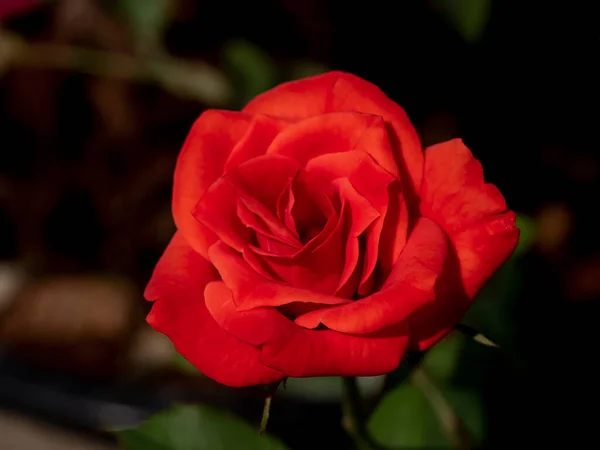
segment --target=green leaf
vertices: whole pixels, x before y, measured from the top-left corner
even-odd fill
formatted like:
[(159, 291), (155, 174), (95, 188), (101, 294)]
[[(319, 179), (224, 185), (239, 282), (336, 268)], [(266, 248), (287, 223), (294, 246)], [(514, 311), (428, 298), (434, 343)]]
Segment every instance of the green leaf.
[(231, 40), (223, 47), (222, 59), (228, 71), (231, 75), (237, 87), (238, 97), (240, 104), (244, 104), (259, 94), (275, 86), (278, 82), (278, 70), (275, 64), (268, 54), (259, 47), (245, 40)]
[(485, 438), (486, 430), (486, 413), (482, 397), (478, 392), (472, 389), (463, 389), (455, 387), (444, 387), (442, 391), (448, 403), (462, 422), (468, 431), (472, 440), (472, 444), (477, 444)]
[(447, 381), (451, 379), (454, 374), (458, 364), (461, 351), (464, 345), (464, 338), (460, 333), (452, 332), (441, 341), (429, 350), (427, 352), (422, 363), (426, 371), (438, 381)]
[(535, 224), (533, 220), (527, 216), (522, 214), (517, 214), (516, 226), (519, 228), (520, 232), (519, 242), (514, 254), (513, 257), (518, 257), (529, 251), (535, 242), (536, 234)]
[(154, 48), (160, 44), (164, 30), (170, 21), (172, 13), (172, 0), (119, 0), (116, 4), (118, 11), (128, 24), (132, 31), (134, 36), (140, 47), (149, 48)]
[(171, 362), (174, 368), (183, 373), (190, 375), (200, 375), (200, 372), (186, 359), (179, 353), (176, 351)]
[(447, 19), (453, 27), (463, 38), (466, 42), (475, 42), (479, 39), (485, 28), (489, 20), (491, 11), (491, 0), (435, 0), (434, 4)]
[(286, 448), (279, 440), (265, 434), (260, 437), (258, 428), (253, 427), (242, 420), (228, 413), (205, 406), (194, 406), (182, 405), (156, 415), (137, 428), (117, 431), (116, 433), (125, 450), (223, 450), (236, 449), (259, 450), (282, 450)]
[(442, 433), (438, 419), (428, 400), (421, 390), (410, 383), (404, 383), (387, 394), (380, 403), (368, 422), (368, 430), (373, 438), (382, 446), (394, 448), (450, 448), (450, 442)]
[(289, 80), (296, 80), (313, 76), (321, 74), (326, 72), (330, 70), (327, 66), (311, 60), (297, 60), (290, 65), (289, 70)]
[[(309, 400), (319, 403), (330, 402), (339, 402), (342, 396), (343, 390), (342, 381), (341, 377), (323, 377), (301, 378), (293, 378), (289, 377), (287, 381), (285, 389), (281, 388), (278, 392), (278, 396), (301, 399), (304, 401)], [(375, 395), (380, 392), (385, 381), (385, 376), (375, 376), (373, 377), (357, 377), (357, 383), (363, 397), (367, 397)]]

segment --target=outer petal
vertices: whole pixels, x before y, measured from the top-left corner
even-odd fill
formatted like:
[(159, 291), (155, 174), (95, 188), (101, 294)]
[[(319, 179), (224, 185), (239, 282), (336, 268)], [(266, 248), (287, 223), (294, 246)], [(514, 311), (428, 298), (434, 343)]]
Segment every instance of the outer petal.
[(403, 188), (411, 203), (415, 200), (415, 193), (421, 182), (423, 166), (423, 158), (420, 140), (406, 113), (401, 107), (386, 96), (378, 87), (367, 81), (351, 74), (335, 71), (301, 80), (284, 83), (252, 100), (242, 111), (252, 114), (259, 113), (296, 120), (334, 111), (353, 111), (381, 116), (389, 126), (390, 136), (396, 161), (403, 179)]
[(485, 183), (481, 164), (473, 156), (461, 139), (455, 139), (427, 148), (425, 152), (425, 165), (423, 185), (421, 191), (421, 203), (420, 207), (422, 214), (436, 220), (449, 234), (469, 227), (478, 221), (488, 216), (503, 212), (507, 209), (505, 201), (502, 195), (494, 185)]
[(452, 249), (445, 268), (436, 287), (436, 301), (427, 305), (410, 317), (411, 333), (411, 347), (423, 350), (432, 346), (452, 330), (466, 312), (477, 293), (493, 274), (509, 257), (516, 247), (520, 231), (515, 228), (515, 213), (508, 211), (502, 214), (486, 218), (471, 228), (460, 232), (452, 236)]
[(217, 238), (207, 227), (199, 223), (192, 215), (193, 210), (208, 188), (223, 172), (224, 165), (230, 153), (236, 144), (247, 132), (251, 123), (251, 116), (239, 113), (215, 110), (207, 110), (195, 122), (187, 138), (179, 155), (174, 175), (174, 180), (172, 209), (175, 223), (178, 229), (193, 248), (202, 255), (206, 257), (208, 248)]
[(504, 199), (495, 186), (485, 183), (481, 166), (460, 140), (457, 139), (426, 149), (425, 175), (422, 191), (421, 213), (439, 223), (447, 232), (450, 238), (452, 250), (447, 264), (436, 289), (437, 301), (427, 306), (413, 315), (410, 320), (413, 337), (413, 347), (424, 349), (430, 347), (452, 329), (464, 314), (477, 293), (492, 275), (510, 256), (518, 244), (519, 231), (515, 226), (515, 214), (507, 210)]
[(265, 366), (259, 362), (259, 350), (239, 340), (221, 328), (210, 315), (206, 308), (203, 294), (206, 284), (218, 278), (218, 274), (208, 261), (194, 251), (187, 243), (180, 232), (176, 233), (156, 267), (152, 278), (145, 291), (145, 298), (156, 301), (147, 319), (151, 326), (171, 339), (178, 351), (204, 374), (223, 384), (231, 386), (244, 386), (274, 382), (284, 378), (282, 373)]
[(447, 252), (447, 239), (445, 233), (433, 221), (423, 218), (417, 224), (387, 281), (380, 291), (368, 297), (346, 304), (331, 308), (310, 312), (297, 318), (295, 323), (308, 328), (316, 328), (320, 323), (336, 331), (348, 333), (367, 333), (376, 331), (406, 320), (414, 311), (435, 300), (434, 286), (444, 266)]
[(391, 371), (397, 367), (404, 354), (408, 340), (408, 329), (405, 322), (376, 335), (351, 336), (328, 330), (309, 330), (299, 327), (273, 308), (258, 308), (251, 311), (237, 311), (231, 293), (223, 282), (212, 282), (206, 288), (207, 307), (218, 323), (241, 340), (262, 348), (261, 361), (265, 364), (293, 377), (327, 376), (341, 375), (364, 376), (379, 375)]

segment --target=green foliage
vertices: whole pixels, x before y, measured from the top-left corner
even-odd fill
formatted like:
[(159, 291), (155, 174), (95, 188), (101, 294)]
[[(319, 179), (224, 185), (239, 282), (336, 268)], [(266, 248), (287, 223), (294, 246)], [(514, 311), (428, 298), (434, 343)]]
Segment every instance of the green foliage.
[(466, 42), (476, 42), (481, 36), (489, 20), (492, 4), (491, 0), (434, 0), (435, 5), (446, 18), (453, 27), (463, 38)]
[(222, 60), (226, 70), (232, 78), (236, 87), (238, 106), (242, 106), (257, 95), (275, 86), (279, 81), (279, 76), (278, 69), (274, 62), (266, 52), (259, 47), (245, 40), (231, 40), (224, 47), (222, 51)]
[(174, 368), (183, 373), (190, 375), (200, 375), (200, 372), (186, 359), (179, 353), (176, 351), (172, 360), (172, 364)]
[(374, 439), (380, 444), (386, 447), (395, 448), (447, 448), (450, 443), (443, 434), (438, 423), (435, 413), (423, 392), (415, 386), (408, 382), (400, 385), (385, 396), (369, 420), (368, 429)]
[(458, 358), (464, 346), (465, 337), (457, 332), (453, 332), (428, 351), (423, 361), (423, 365), (428, 373), (438, 381), (447, 381), (451, 379), (455, 373), (459, 362)]
[(317, 75), (324, 73), (330, 70), (328, 67), (317, 62), (310, 60), (299, 60), (292, 63), (289, 67), (289, 74), (288, 79), (295, 80)]
[(517, 218), (516, 225), (520, 232), (519, 243), (515, 252), (515, 256), (519, 256), (529, 251), (535, 242), (536, 230), (534, 221), (530, 218), (522, 214), (517, 214)]
[[(343, 390), (342, 381), (340, 377), (315, 377), (311, 378), (287, 378), (286, 389), (280, 388), (276, 396), (282, 396), (317, 402), (319, 403), (332, 402), (339, 402), (342, 396)], [(357, 384), (362, 396), (367, 397), (375, 395), (381, 390), (384, 380), (384, 376), (376, 376), (374, 377), (357, 377)]]
[(485, 434), (485, 418), (482, 399), (476, 390), (455, 386), (454, 381), (459, 367), (461, 354), (467, 338), (459, 333), (452, 333), (426, 353), (417, 378), (416, 373), (387, 393), (370, 418), (368, 426), (373, 438), (383, 446), (395, 448), (452, 448), (457, 439), (467, 439), (470, 444), (482, 441)]
[(172, 18), (173, 0), (120, 0), (115, 3), (116, 10), (130, 28), (139, 48), (143, 50), (150, 50), (159, 47), (161, 44), (163, 33), (166, 27), (170, 22)]
[(286, 448), (280, 441), (273, 437), (264, 434), (260, 436), (258, 429), (251, 426), (233, 415), (205, 406), (185, 406), (181, 405), (156, 415), (137, 428), (122, 430), (116, 432), (124, 450), (225, 450), (236, 449), (259, 450), (282, 450)]

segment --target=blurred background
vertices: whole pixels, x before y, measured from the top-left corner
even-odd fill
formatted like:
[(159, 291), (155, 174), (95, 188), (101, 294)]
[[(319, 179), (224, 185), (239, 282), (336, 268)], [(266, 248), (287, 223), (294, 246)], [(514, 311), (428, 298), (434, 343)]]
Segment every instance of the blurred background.
[[(458, 0), (344, 2), (337, 0), (277, 0), (246, 2), (227, 0), (0, 0), (0, 449), (48, 449), (105, 450), (118, 448), (113, 430), (132, 427), (152, 414), (182, 402), (199, 402), (201, 409), (177, 411), (164, 419), (185, 422), (196, 440), (167, 447), (160, 439), (142, 444), (135, 435), (121, 435), (121, 443), (132, 449), (267, 448), (264, 440), (252, 447), (265, 393), (261, 388), (227, 389), (203, 377), (178, 356), (167, 339), (144, 324), (148, 306), (141, 293), (174, 230), (170, 209), (172, 174), (177, 154), (193, 121), (206, 108), (240, 109), (251, 97), (281, 82), (334, 69), (349, 71), (374, 82), (406, 109), (426, 145), (461, 136), (484, 166), (487, 180), (497, 185), (518, 215), (523, 237), (516, 253), (487, 286), (465, 320), (502, 347), (485, 347), (457, 333), (449, 336), (424, 357), (427, 380), (402, 377), (402, 368), (392, 376), (362, 379), (360, 385), (373, 410), (367, 425), (377, 442), (390, 448), (424, 448), (534, 446), (556, 443), (573, 447), (598, 443), (598, 339), (600, 316), (600, 242), (597, 217), (600, 171), (598, 147), (598, 17), (579, 3)], [(339, 379), (290, 380), (274, 399), (269, 426), (272, 448), (353, 448), (341, 425)]]

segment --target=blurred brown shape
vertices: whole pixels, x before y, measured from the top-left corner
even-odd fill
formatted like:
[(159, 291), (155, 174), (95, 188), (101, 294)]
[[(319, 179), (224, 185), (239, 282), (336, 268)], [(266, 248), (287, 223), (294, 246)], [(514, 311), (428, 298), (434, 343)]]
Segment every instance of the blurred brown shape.
[(4, 412), (0, 412), (0, 426), (1, 448), (8, 450), (62, 450), (66, 449), (73, 450), (115, 450), (118, 448), (116, 444), (100, 442), (93, 438), (78, 433), (70, 432), (60, 428), (51, 426), (23, 416), (12, 413)]
[(170, 366), (176, 356), (176, 352), (174, 347), (170, 340), (164, 335), (156, 331), (144, 323), (144, 326), (140, 327), (133, 337), (131, 343), (127, 357), (127, 373), (138, 373), (160, 369)]
[(588, 301), (597, 300), (600, 296), (600, 258), (594, 258), (589, 260), (579, 261), (573, 265), (567, 272), (566, 294), (568, 299), (572, 301)]
[(566, 204), (548, 204), (540, 210), (536, 218), (536, 236), (538, 248), (547, 254), (555, 254), (563, 248), (567, 241), (573, 225), (572, 211)]
[(136, 310), (137, 299), (134, 291), (128, 283), (111, 278), (64, 276), (36, 282), (26, 287), (17, 297), (0, 322), (0, 341), (10, 350), (51, 368), (69, 369), (84, 374), (101, 376), (114, 374), (121, 365), (125, 349), (137, 317)]

